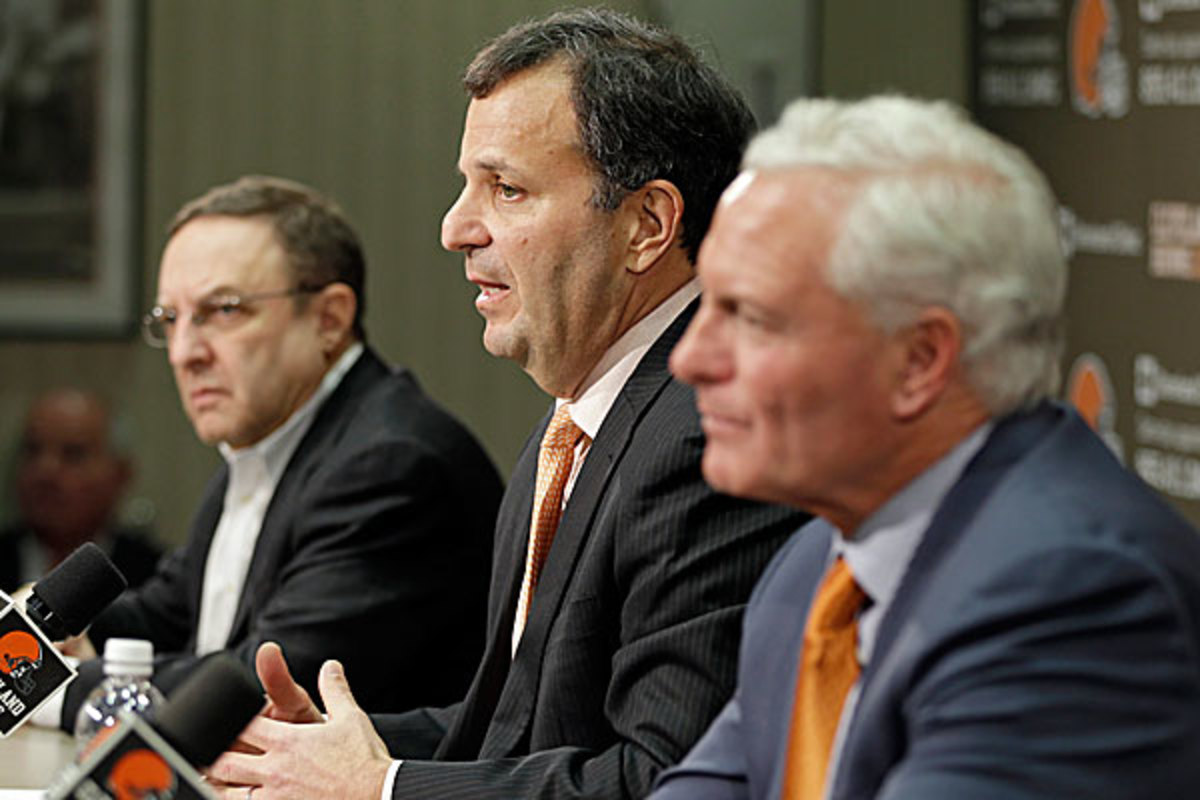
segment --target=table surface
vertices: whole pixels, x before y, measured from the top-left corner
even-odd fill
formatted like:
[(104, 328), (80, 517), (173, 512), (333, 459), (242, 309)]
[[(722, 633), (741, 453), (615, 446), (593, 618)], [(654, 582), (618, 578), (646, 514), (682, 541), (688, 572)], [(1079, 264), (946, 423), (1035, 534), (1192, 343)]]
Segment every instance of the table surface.
[(5, 789), (44, 789), (63, 768), (71, 763), (74, 757), (74, 744), (72, 738), (61, 731), (37, 727), (27, 724), (5, 739), (0, 739), (0, 793)]

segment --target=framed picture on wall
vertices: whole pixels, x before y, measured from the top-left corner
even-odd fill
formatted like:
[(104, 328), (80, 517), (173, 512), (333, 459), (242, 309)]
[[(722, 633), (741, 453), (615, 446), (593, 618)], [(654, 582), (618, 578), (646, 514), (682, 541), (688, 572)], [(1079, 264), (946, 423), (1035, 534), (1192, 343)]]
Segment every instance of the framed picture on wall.
[(7, 337), (116, 337), (134, 334), (139, 299), (141, 211), (140, 203), (144, 10), (142, 0), (0, 0), (0, 335)]

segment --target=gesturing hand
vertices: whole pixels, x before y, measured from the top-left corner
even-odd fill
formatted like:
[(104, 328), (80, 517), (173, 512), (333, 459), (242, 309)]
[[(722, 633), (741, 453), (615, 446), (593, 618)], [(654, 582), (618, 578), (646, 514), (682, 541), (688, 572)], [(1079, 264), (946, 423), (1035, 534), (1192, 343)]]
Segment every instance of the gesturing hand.
[(256, 670), (267, 694), (268, 704), (262, 714), (271, 719), (296, 723), (324, 722), (324, 718), (306, 690), (292, 678), (281, 648), (274, 642), (267, 642), (261, 645), (256, 655)]
[(293, 681), (277, 645), (266, 644), (259, 650), (256, 666), (269, 698), (268, 708), (243, 731), (240, 739), (244, 752), (226, 752), (209, 770), (211, 778), (225, 784), (225, 797), (241, 800), (247, 796), (247, 787), (252, 787), (255, 800), (350, 798), (379, 799), (391, 759), (368, 717), (354, 700), (340, 662), (328, 661), (321, 668), (317, 684), (329, 717), (324, 721), (306, 691)]

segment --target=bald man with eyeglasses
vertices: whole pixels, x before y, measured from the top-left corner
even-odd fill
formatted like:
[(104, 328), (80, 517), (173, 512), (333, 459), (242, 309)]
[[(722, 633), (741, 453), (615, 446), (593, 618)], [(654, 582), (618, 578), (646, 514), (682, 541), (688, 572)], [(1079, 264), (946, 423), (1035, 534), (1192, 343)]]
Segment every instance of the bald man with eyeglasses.
[[(168, 692), (210, 653), (230, 651), (250, 665), (263, 641), (279, 643), (300, 682), (315, 692), (318, 666), (329, 657), (345, 662), (364, 703), (382, 712), (453, 701), (466, 689), (482, 651), (492, 530), (502, 486), (493, 464), (470, 433), (423, 393), (408, 370), (389, 368), (367, 344), (363, 325), (365, 265), (359, 239), (336, 205), (308, 187), (277, 178), (250, 176), (212, 190), (182, 207), (172, 222), (161, 261), (156, 304), (145, 316), (142, 330), (149, 344), (165, 349), (185, 411), (201, 441), (217, 446), (226, 462), (209, 483), (184, 546), (163, 560), (155, 576), (139, 590), (127, 593), (94, 622), (81, 651), (92, 653), (112, 636), (150, 639), (160, 655), (153, 680)], [(67, 692), (59, 722), (70, 730), (81, 701), (102, 675), (94, 659)], [(382, 635), (403, 647), (379, 648)]]

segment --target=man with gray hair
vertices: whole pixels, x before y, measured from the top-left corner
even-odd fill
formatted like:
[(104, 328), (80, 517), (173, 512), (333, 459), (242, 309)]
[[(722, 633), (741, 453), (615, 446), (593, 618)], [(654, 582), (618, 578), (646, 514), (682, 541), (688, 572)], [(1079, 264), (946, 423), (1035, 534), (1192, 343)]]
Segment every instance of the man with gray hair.
[(745, 620), (736, 694), (685, 760), (662, 776), (653, 800), (728, 798), (952, 798), (1179, 797), (1193, 794), (1200, 775), (1200, 536), (1120, 465), (1078, 416), (1048, 399), (1057, 386), (1065, 274), (1049, 186), (1026, 157), (945, 104), (884, 97), (854, 103), (799, 101), (749, 146), (742, 175), (726, 191), (698, 259), (703, 305), (672, 356), (672, 372), (695, 387), (705, 433), (704, 475), (718, 489), (813, 510), (819, 517), (782, 549), (757, 586)]

